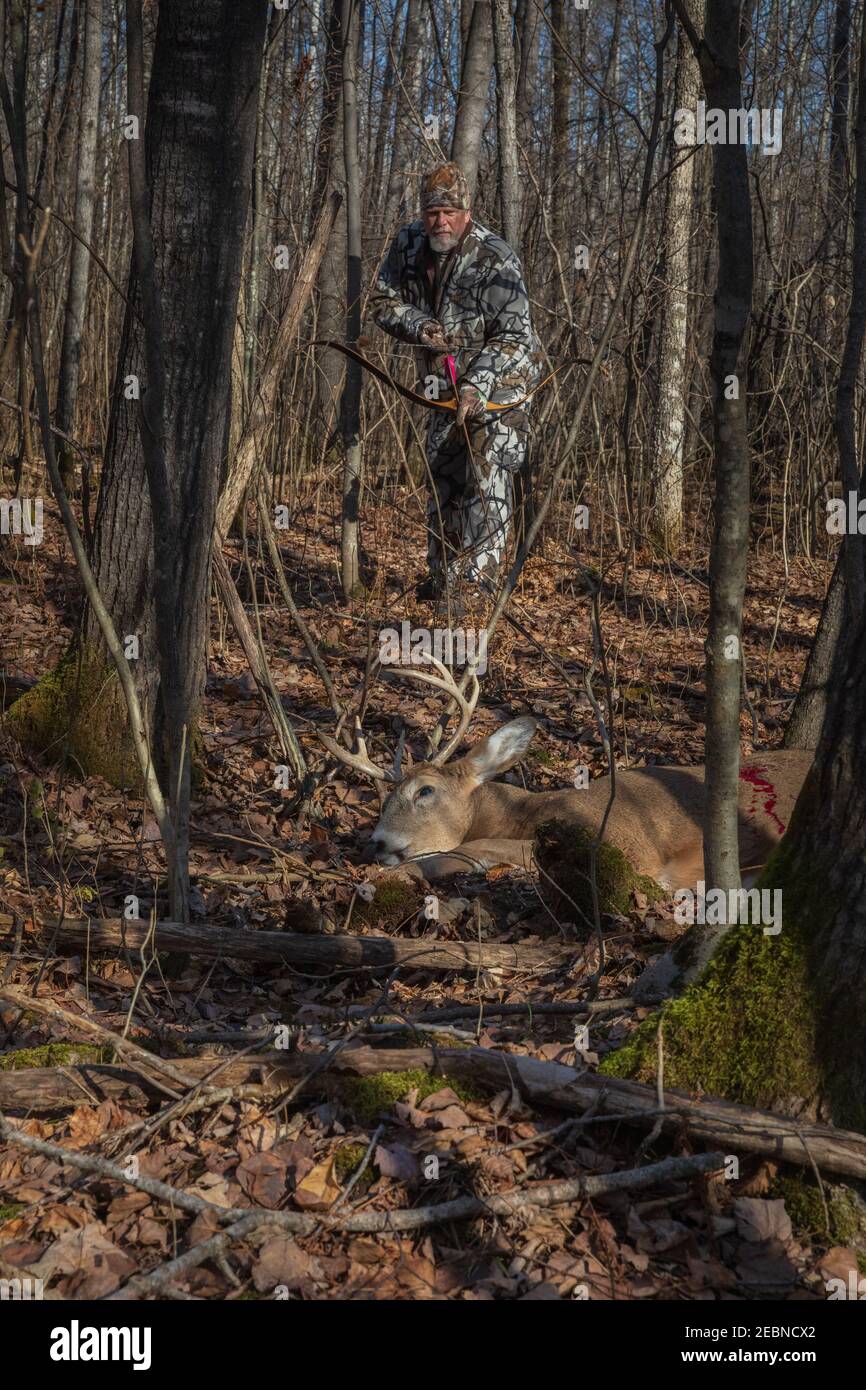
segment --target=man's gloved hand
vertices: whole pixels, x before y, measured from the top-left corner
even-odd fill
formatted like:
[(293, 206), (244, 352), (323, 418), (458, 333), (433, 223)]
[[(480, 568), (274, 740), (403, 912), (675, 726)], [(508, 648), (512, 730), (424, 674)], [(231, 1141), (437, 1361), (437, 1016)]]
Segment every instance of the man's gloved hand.
[(456, 418), (457, 425), (462, 427), (466, 422), (483, 418), (485, 413), (486, 402), (475, 386), (467, 385), (460, 389)]
[(441, 324), (437, 320), (431, 319), (423, 324), (421, 330), (421, 345), (432, 352), (445, 353), (449, 352), (449, 344)]

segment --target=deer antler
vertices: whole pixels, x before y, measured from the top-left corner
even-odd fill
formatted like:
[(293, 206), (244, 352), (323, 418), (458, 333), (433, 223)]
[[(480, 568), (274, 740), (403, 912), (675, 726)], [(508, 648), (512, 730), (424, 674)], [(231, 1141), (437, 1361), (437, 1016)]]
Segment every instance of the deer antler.
[[(471, 720), (479, 697), (480, 689), (474, 662), (468, 663), (469, 679), (468, 695), (463, 694), (449, 669), (440, 661), (431, 655), (429, 660), (439, 674), (412, 667), (383, 665), (377, 660), (371, 669), (390, 672), (431, 685), (445, 692), (459, 707), (460, 719), (457, 728), (445, 746), (437, 751), (430, 761), (437, 766), (444, 764), (459, 744)], [(351, 752), (330, 735), (318, 731), (317, 736), (326, 749), (341, 763), (373, 779), (381, 788), (381, 783), (396, 784), (402, 780), (401, 766), (406, 734), (405, 725), (401, 730), (391, 768), (386, 768), (374, 762), (369, 755), (360, 722), (356, 715), (354, 733), (357, 752)]]
[(402, 667), (384, 668), (394, 670), (408, 678), (432, 685), (448, 694), (457, 704), (460, 710), (460, 720), (454, 733), (445, 746), (437, 751), (430, 760), (433, 765), (440, 766), (445, 763), (460, 743), (472, 718), (479, 696), (480, 688), (476, 673), (476, 662), (467, 663), (467, 669), (470, 673), (468, 697), (461, 691), (453, 675), (443, 663), (431, 655), (428, 661), (440, 672), (438, 676), (416, 667)]
[(360, 721), (355, 717), (355, 741), (358, 751), (353, 753), (345, 748), (329, 735), (318, 730), (318, 737), (331, 754), (342, 763), (380, 782), (396, 783), (401, 780), (396, 764), (394, 768), (387, 769), (373, 762), (367, 751), (366, 741), (361, 728)]

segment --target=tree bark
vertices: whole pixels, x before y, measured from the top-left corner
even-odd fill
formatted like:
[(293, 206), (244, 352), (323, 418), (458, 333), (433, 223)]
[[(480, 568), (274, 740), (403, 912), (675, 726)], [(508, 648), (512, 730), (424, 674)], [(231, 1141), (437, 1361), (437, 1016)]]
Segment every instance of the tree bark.
[(389, 231), (393, 230), (409, 211), (406, 204), (406, 178), (410, 152), (420, 139), (417, 123), (419, 114), (418, 107), (425, 21), (421, 0), (408, 0), (406, 28), (400, 65), (401, 75), (397, 90), (395, 122), (390, 169), (384, 211), (384, 228)]
[[(855, 131), (856, 177), (852, 263), (852, 289), (847, 328), (836, 394), (835, 431), (839, 455), (843, 496), (860, 495), (861, 479), (857, 457), (858, 429), (855, 417), (855, 396), (866, 334), (866, 23), (861, 28), (858, 86), (858, 107)], [(849, 614), (856, 621), (863, 614), (866, 595), (866, 571), (864, 567), (864, 538), (855, 532), (844, 537), (843, 550)]]
[[(102, 0), (85, 0), (84, 25), (84, 47), (75, 205), (73, 224), (77, 235), (71, 244), (69, 282), (61, 349), (60, 370), (56, 408), (56, 426), (65, 433), (73, 435), (80, 374), (80, 357), (89, 279), (90, 253), (86, 244), (92, 240), (95, 199), (95, 181), (98, 135), (102, 46)], [(61, 457), (61, 473), (65, 480), (71, 479), (74, 454), (65, 447)]]
[[(342, 0), (344, 161), (346, 192), (347, 240), (347, 292), (346, 337), (348, 342), (356, 343), (360, 334), (361, 316), (362, 250), (360, 200), (360, 166), (358, 148), (358, 122), (357, 81), (359, 24), (362, 0)], [(344, 597), (349, 600), (358, 593), (360, 585), (359, 515), (362, 460), (360, 433), (361, 369), (356, 362), (348, 360), (341, 407), (344, 454), (341, 527), (341, 578)]]
[(516, 93), (516, 75), (514, 51), (515, 39), (511, 14), (510, 0), (493, 0), (493, 27), (496, 64), (496, 84), (499, 184), (502, 235), (517, 255), (521, 256), (521, 210), (517, 132)]
[(562, 42), (552, 41), (551, 63), (553, 72), (551, 159), (549, 168), (552, 214), (552, 238), (556, 249), (567, 264), (573, 259), (573, 253), (566, 244), (566, 234), (569, 221), (567, 206), (569, 155), (569, 119), (571, 84), (567, 57), (562, 44), (566, 41), (565, 24), (565, 0), (551, 0), (551, 26), (554, 34), (561, 38)]
[[(710, 557), (710, 612), (706, 656), (707, 693), (705, 875), (707, 888), (735, 889), (740, 887), (737, 815), (738, 801), (742, 618), (749, 536), (750, 468), (747, 415), (747, 330), (752, 301), (753, 271), (752, 222), (746, 146), (738, 143), (713, 145), (713, 157), (719, 262), (715, 302), (715, 325), (710, 367), (714, 393), (714, 441), (716, 485), (713, 535)], [(737, 111), (742, 105), (739, 44), (740, 5), (726, 0), (708, 0), (705, 38), (698, 53), (708, 107)], [(710, 929), (694, 961), (697, 969), (712, 949), (714, 931)]]
[(518, 132), (520, 141), (526, 149), (532, 141), (538, 80), (539, 54), (539, 27), (542, 19), (535, 0), (518, 0), (516, 15), (516, 25), (519, 36), (519, 66), (516, 95), (518, 114)]
[(850, 640), (851, 624), (846, 620), (848, 607), (843, 553), (839, 552), (800, 685), (785, 732), (783, 741), (786, 748), (814, 749), (818, 745), (826, 709), (828, 692), (835, 664), (844, 662)]
[[(265, 10), (256, 0), (210, 0), (192, 7), (180, 0), (163, 0), (159, 14), (146, 126), (139, 112), (147, 170), (146, 210), (152, 233), (155, 278), (161, 300), (165, 400), (161, 444), (165, 459), (171, 515), (158, 517), (162, 535), (155, 537), (139, 427), (140, 410), (159, 429), (152, 369), (146, 364), (139, 274), (131, 270), (127, 309), (113, 393), (111, 417), (95, 527), (93, 564), (101, 594), (128, 653), (140, 699), (146, 708), (154, 760), (166, 770), (160, 652), (173, 649), (188, 715), (187, 741), (192, 740), (196, 706), (204, 685), (211, 546), (221, 467), (227, 447), (231, 375), (230, 364), (250, 181)], [(22, 701), (22, 733), (58, 754), (62, 749), (60, 722), (73, 704), (81, 717), (69, 750), (87, 772), (100, 772), (119, 784), (136, 777), (134, 761), (120, 726), (126, 724), (121, 701), (112, 699), (104, 641), (92, 613), (87, 613), (71, 659), (51, 681), (51, 698), (38, 688)], [(171, 629), (158, 641), (154, 606), (158, 581), (184, 597), (171, 611)], [(171, 553), (162, 557), (163, 573), (157, 581), (153, 546), (173, 526)]]
[[(342, 0), (332, 0), (327, 29), (327, 47), (324, 68), (324, 89), (317, 155), (316, 185), (314, 199), (317, 216), (331, 189), (338, 193), (343, 201), (324, 257), (318, 282), (319, 294), (317, 336), (323, 340), (340, 339), (345, 330), (346, 315), (345, 294), (347, 254), (347, 231), (345, 205), (345, 170), (343, 150), (344, 124), (342, 117)], [(345, 363), (341, 355), (333, 350), (323, 350), (318, 358), (317, 397), (318, 414), (323, 425), (329, 428), (333, 426)]]
[[(862, 607), (866, 576), (862, 536), (846, 536), (836, 563), (798, 695), (785, 733), (785, 747), (816, 748), (825, 715), (829, 688), (846, 664), (853, 626)], [(857, 467), (855, 396), (866, 331), (866, 25), (861, 32), (858, 79), (858, 103), (855, 133), (856, 179), (852, 257), (853, 282), (845, 344), (837, 387), (835, 422), (843, 494), (853, 490), (863, 495), (864, 472)]]
[[(675, 1086), (697, 1085), (733, 1100), (827, 1120), (866, 1133), (866, 1034), (863, 1005), (866, 994), (866, 767), (861, 750), (866, 717), (866, 611), (854, 621), (849, 616), (847, 650), (837, 647), (814, 764), (805, 782), (786, 833), (763, 874), (758, 890), (775, 893), (773, 931), (752, 923), (739, 924), (727, 933), (701, 977), (634, 1038), (611, 1065), (616, 1074), (645, 1079), (655, 1063), (655, 1035), (662, 1020), (666, 1077)], [(854, 256), (863, 258), (866, 207), (866, 33), (861, 44), (857, 128), (857, 178)], [(855, 265), (848, 337), (840, 375), (840, 395), (846, 370), (856, 374), (862, 344), (866, 289), (862, 266)], [(833, 584), (841, 585), (841, 560)], [(720, 0), (710, 0), (710, 14)]]
[(493, 40), (489, 0), (475, 0), (465, 46), (460, 85), (460, 94), (456, 113), (451, 152), (451, 159), (460, 165), (466, 177), (471, 196), (475, 194), (493, 56)]
[[(683, 453), (688, 385), (687, 373), (691, 239), (696, 158), (689, 155), (688, 147), (670, 143), (670, 169), (661, 240), (664, 249), (664, 286), (659, 329), (659, 379), (651, 451), (651, 467), (654, 481), (653, 530), (667, 550), (675, 554), (681, 541), (683, 525)], [(684, 33), (680, 29), (676, 68), (674, 108), (694, 109), (700, 90), (700, 75), (697, 59)], [(703, 29), (703, 13), (695, 12), (696, 23)]]

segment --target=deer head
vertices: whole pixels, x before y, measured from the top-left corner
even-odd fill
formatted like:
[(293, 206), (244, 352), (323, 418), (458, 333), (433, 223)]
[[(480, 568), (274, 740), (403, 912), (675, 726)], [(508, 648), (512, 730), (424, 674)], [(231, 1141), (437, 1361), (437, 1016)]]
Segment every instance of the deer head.
[(449, 707), (456, 705), (461, 717), (453, 734), (428, 760), (414, 765), (406, 775), (401, 772), (402, 736), (391, 768), (380, 766), (371, 759), (360, 731), (356, 731), (357, 752), (351, 752), (324, 733), (318, 737), (340, 762), (376, 780), (380, 787), (393, 789), (383, 797), (380, 818), (370, 837), (365, 857), (393, 866), (415, 856), (454, 849), (465, 841), (475, 813), (474, 795), (484, 783), (508, 770), (521, 759), (535, 732), (536, 721), (528, 716), (515, 719), (476, 744), (463, 758), (448, 763), (469, 726), (479, 695), (479, 683), (471, 665), (465, 695), (444, 663), (432, 658), (430, 663), (438, 673), (412, 667), (382, 667), (386, 670), (435, 687), (450, 696)]
[(482, 785), (510, 769), (522, 758), (535, 732), (536, 721), (529, 717), (521, 717), (510, 722), (480, 741), (463, 757), (445, 766), (428, 763), (418, 764), (404, 777), (387, 798), (369, 843), (369, 852), (382, 864), (393, 865), (418, 856), (455, 849), (467, 839), (476, 814), (475, 795)]

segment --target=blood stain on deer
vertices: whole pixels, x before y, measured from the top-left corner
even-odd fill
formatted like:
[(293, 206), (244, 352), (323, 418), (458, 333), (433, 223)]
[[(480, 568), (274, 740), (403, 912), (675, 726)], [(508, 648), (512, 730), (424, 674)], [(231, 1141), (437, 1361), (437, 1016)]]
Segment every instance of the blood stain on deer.
[(762, 807), (767, 816), (772, 820), (777, 827), (780, 836), (785, 833), (786, 826), (775, 812), (777, 801), (776, 789), (771, 781), (763, 775), (767, 770), (762, 767), (753, 765), (740, 769), (740, 779), (753, 786), (759, 794), (766, 794), (766, 799), (762, 802)]

